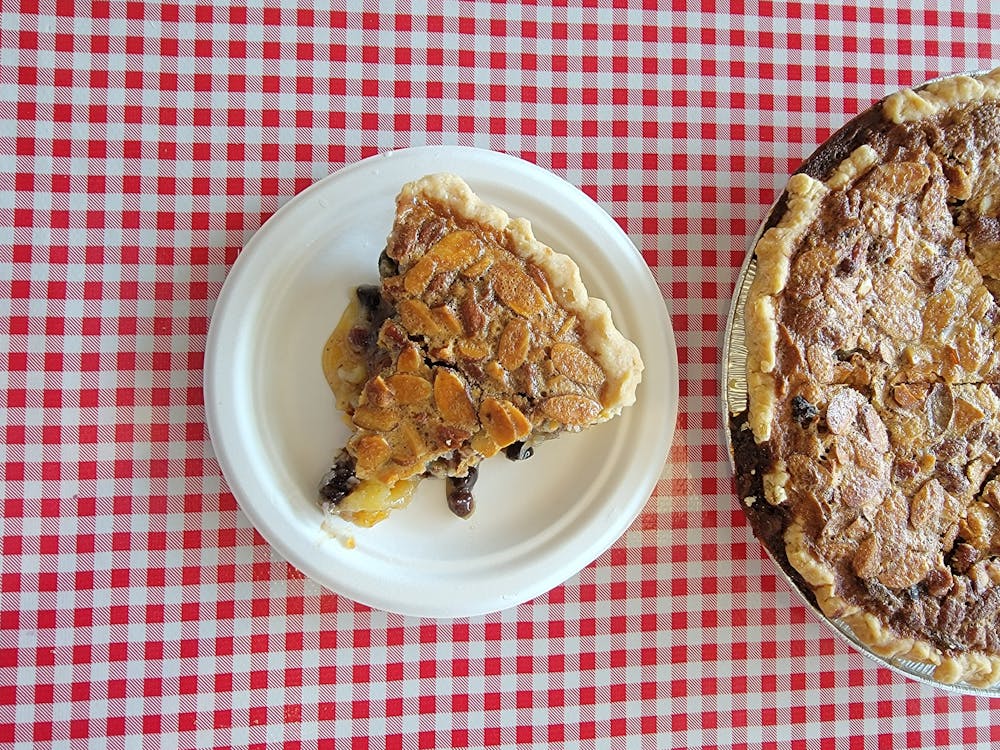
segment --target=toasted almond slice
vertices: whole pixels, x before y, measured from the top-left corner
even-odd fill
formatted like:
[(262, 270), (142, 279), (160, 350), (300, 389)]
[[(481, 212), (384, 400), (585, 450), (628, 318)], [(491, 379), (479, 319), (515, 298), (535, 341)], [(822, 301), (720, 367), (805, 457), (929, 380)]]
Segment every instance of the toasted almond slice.
[(362, 435), (354, 442), (353, 446), (356, 458), (356, 472), (361, 476), (367, 476), (383, 465), (390, 457), (391, 449), (387, 440), (380, 434), (369, 433)]
[(590, 398), (575, 394), (564, 394), (545, 399), (541, 404), (541, 409), (545, 415), (561, 423), (571, 426), (583, 426), (592, 423), (600, 413), (601, 407), (599, 403)]
[(506, 385), (507, 372), (502, 365), (495, 361), (489, 361), (485, 368), (485, 372), (499, 384), (503, 386)]
[(480, 420), (494, 442), (501, 448), (511, 444), (517, 439), (517, 431), (507, 411), (501, 403), (490, 396), (482, 402), (479, 413)]
[(577, 323), (577, 318), (573, 315), (569, 315), (563, 322), (559, 329), (555, 334), (555, 338), (560, 339), (565, 338), (575, 327)]
[(386, 408), (391, 406), (394, 402), (394, 396), (388, 385), (381, 375), (377, 375), (368, 381), (364, 387), (364, 395), (370, 405), (379, 408)]
[(551, 351), (551, 358), (556, 369), (576, 383), (591, 385), (598, 385), (604, 381), (604, 375), (599, 365), (584, 351), (580, 348), (571, 344), (561, 342), (553, 344)]
[(530, 333), (527, 322), (521, 316), (511, 319), (504, 328), (499, 338), (497, 356), (501, 365), (509, 371), (517, 369), (525, 360), (528, 353), (530, 341)]
[(375, 431), (386, 431), (392, 429), (398, 422), (398, 416), (394, 410), (390, 409), (377, 407), (370, 405), (361, 405), (355, 411), (353, 417), (353, 421), (356, 426), (363, 429), (367, 429)]
[(956, 398), (954, 401), (954, 419), (953, 424), (955, 428), (960, 434), (964, 434), (969, 427), (985, 417), (985, 412), (978, 406), (963, 398)]
[(476, 422), (476, 415), (464, 383), (452, 370), (437, 367), (433, 387), (435, 402), (446, 423), (462, 426), (473, 426)]
[(482, 245), (477, 237), (473, 232), (466, 230), (459, 230), (447, 234), (430, 249), (425, 257), (431, 257), (436, 260), (438, 268), (442, 271), (447, 271), (461, 269), (476, 261), (482, 253)]
[(430, 310), (439, 325), (449, 333), (455, 336), (460, 335), (463, 331), (463, 327), (461, 322), (452, 310), (447, 305), (441, 305)]
[(487, 253), (477, 261), (471, 265), (465, 268), (461, 272), (461, 276), (470, 279), (476, 278), (483, 275), (487, 271), (494, 261), (494, 259), (491, 254)]
[(440, 362), (453, 363), (455, 358), (454, 355), (454, 340), (448, 340), (443, 346), (432, 346), (428, 347), (428, 354), (431, 359)]
[(436, 336), (442, 333), (441, 329), (427, 305), (422, 300), (406, 298), (399, 303), (398, 310), (402, 323), (411, 334), (431, 336)]
[(422, 459), (427, 453), (427, 446), (417, 429), (409, 422), (403, 421), (398, 431), (402, 438), (397, 444), (392, 454), (393, 460), (403, 465), (410, 465)]
[(517, 441), (526, 437), (531, 433), (533, 427), (531, 422), (515, 405), (508, 401), (501, 401), (514, 426)]
[(551, 303), (554, 299), (549, 283), (549, 281), (543, 270), (533, 263), (528, 263), (526, 267), (529, 275), (542, 292), (547, 301)]
[(923, 403), (926, 398), (930, 388), (929, 384), (914, 384), (904, 383), (893, 386), (892, 391), (892, 395), (895, 402), (900, 406), (907, 409), (911, 409)]
[(437, 261), (431, 256), (425, 255), (411, 267), (404, 277), (404, 288), (409, 294), (418, 295), (422, 293), (427, 286), (431, 278), (437, 270)]
[(529, 317), (542, 310), (545, 305), (545, 299), (540, 289), (522, 269), (511, 263), (496, 263), (491, 270), (492, 283), (495, 293), (506, 306), (523, 316)]
[(480, 360), (484, 358), (489, 354), (489, 350), (487, 346), (481, 342), (463, 338), (459, 340), (457, 345), (459, 353), (463, 356), (473, 360)]
[(500, 448), (484, 428), (474, 436), (471, 441), (471, 447), (478, 453), (487, 458), (491, 457), (498, 452)]
[(418, 371), (423, 363), (423, 358), (416, 346), (410, 343), (402, 349), (397, 360), (397, 370), (401, 372), (414, 372)]
[(401, 404), (411, 404), (425, 401), (430, 397), (432, 389), (430, 382), (424, 378), (413, 374), (398, 372), (387, 379), (388, 386), (395, 395), (396, 401)]
[(893, 201), (902, 200), (905, 196), (917, 193), (927, 182), (930, 176), (930, 170), (926, 165), (913, 162), (883, 164), (875, 169), (871, 177), (875, 194), (880, 196), (887, 201)]

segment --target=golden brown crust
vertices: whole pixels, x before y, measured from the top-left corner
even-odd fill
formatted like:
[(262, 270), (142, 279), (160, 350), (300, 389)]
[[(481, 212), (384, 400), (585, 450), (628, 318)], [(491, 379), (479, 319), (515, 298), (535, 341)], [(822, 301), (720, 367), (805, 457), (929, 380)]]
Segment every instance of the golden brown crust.
[(906, 89), (887, 97), (882, 106), (884, 117), (897, 124), (928, 119), (945, 111), (968, 103), (1000, 99), (1000, 68), (981, 75), (960, 75), (948, 77), (931, 83), (917, 91), (910, 89)]
[(748, 513), (765, 543), (803, 580), (825, 615), (844, 621), (875, 654), (933, 664), (937, 680), (981, 686), (1000, 682), (1000, 479), (1000, 310), (995, 299), (1000, 285), (1000, 70), (983, 76), (953, 78), (887, 98), (842, 161), (790, 179), (777, 222), (763, 234), (755, 249), (757, 268), (744, 313), (748, 354), (748, 423), (758, 448), (751, 452), (743, 444), (738, 461), (749, 500)]
[(822, 184), (805, 174), (792, 176), (787, 188), (789, 208), (777, 226), (767, 231), (758, 242), (755, 251), (758, 261), (756, 274), (746, 302), (748, 363), (748, 386), (751, 393), (749, 423), (758, 442), (766, 441), (769, 437), (775, 408), (776, 384), (773, 375), (778, 334), (774, 300), (784, 289), (788, 278), (790, 259), (798, 240), (814, 218), (826, 188)]

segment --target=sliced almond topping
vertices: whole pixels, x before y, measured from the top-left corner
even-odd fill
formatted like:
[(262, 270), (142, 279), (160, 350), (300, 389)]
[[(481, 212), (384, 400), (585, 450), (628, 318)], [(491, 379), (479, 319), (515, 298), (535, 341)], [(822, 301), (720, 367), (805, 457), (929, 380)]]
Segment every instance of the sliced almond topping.
[(575, 394), (564, 394), (545, 399), (541, 404), (541, 410), (547, 416), (561, 423), (572, 426), (582, 426), (592, 423), (597, 417), (601, 410), (600, 404), (593, 399)]
[(567, 343), (555, 343), (551, 349), (551, 358), (555, 368), (575, 382), (588, 385), (600, 385), (604, 380), (604, 373), (596, 362), (584, 351), (578, 347)]
[(548, 302), (553, 302), (554, 298), (547, 277), (541, 268), (532, 263), (528, 263), (526, 267), (529, 275), (542, 292)]
[(530, 333), (527, 323), (523, 318), (518, 317), (511, 319), (505, 327), (499, 339), (497, 355), (500, 364), (509, 371), (517, 369), (525, 360), (528, 354), (530, 339)]
[(397, 401), (401, 404), (411, 404), (425, 401), (430, 397), (432, 389), (430, 382), (421, 376), (398, 372), (388, 378), (387, 382), (389, 387), (395, 395)]
[(560, 339), (565, 338), (573, 329), (576, 326), (577, 320), (574, 315), (570, 315), (563, 322), (559, 329), (555, 334), (555, 338)]
[(362, 435), (354, 442), (353, 446), (356, 458), (356, 472), (361, 476), (369, 475), (384, 464), (390, 457), (391, 449), (387, 440), (382, 435), (369, 433)]
[(923, 403), (931, 386), (927, 384), (911, 384), (907, 383), (893, 386), (892, 395), (898, 405), (906, 409), (912, 409)]
[(864, 429), (864, 433), (870, 443), (874, 448), (883, 453), (889, 451), (890, 446), (887, 428), (875, 409), (869, 404), (865, 404), (861, 411), (861, 422)]
[(516, 406), (508, 401), (503, 401), (502, 404), (510, 417), (516, 433), (516, 439), (520, 440), (528, 436), (532, 430), (532, 423)]
[(427, 286), (437, 267), (435, 259), (429, 255), (425, 255), (411, 267), (404, 277), (404, 288), (409, 294), (416, 295), (421, 294)]
[(826, 418), (830, 432), (840, 435), (846, 434), (855, 424), (858, 412), (859, 403), (857, 398), (858, 394), (852, 390), (843, 390), (834, 395), (828, 404)]
[(879, 573), (881, 566), (881, 555), (877, 536), (870, 534), (862, 539), (852, 560), (854, 570), (860, 578), (873, 578)]
[(408, 422), (402, 422), (399, 432), (402, 438), (398, 443), (392, 455), (393, 460), (405, 466), (413, 464), (424, 457), (427, 452), (427, 447), (422, 437), (413, 425)]
[(893, 555), (893, 564), (882, 567), (877, 577), (880, 583), (891, 589), (906, 589), (919, 583), (925, 578), (932, 568), (932, 558), (926, 551), (910, 547), (906, 547)]
[(452, 310), (447, 305), (441, 305), (432, 309), (431, 311), (435, 319), (442, 328), (452, 335), (457, 336), (463, 332), (463, 327), (461, 322)]
[(564, 375), (557, 373), (546, 379), (546, 389), (552, 395), (577, 394), (580, 388), (574, 382)]
[(410, 333), (418, 335), (435, 336), (440, 335), (442, 331), (427, 305), (422, 300), (406, 298), (399, 303), (398, 310), (403, 324)]
[(377, 375), (364, 386), (364, 393), (368, 403), (375, 407), (383, 408), (391, 406), (394, 402), (394, 396), (386, 382), (380, 375)]
[(423, 363), (422, 357), (418, 349), (411, 343), (402, 350), (397, 360), (397, 370), (401, 372), (414, 372), (418, 371)]
[(508, 307), (523, 316), (529, 317), (543, 309), (545, 305), (545, 300), (540, 289), (522, 269), (511, 263), (496, 263), (491, 270), (493, 288), (498, 298)]
[(929, 530), (936, 533), (937, 529), (928, 527), (935, 527), (943, 509), (945, 500), (945, 496), (943, 488), (939, 481), (932, 478), (925, 483), (913, 497), (910, 503), (909, 522), (912, 528), (918, 531), (923, 530)]
[(487, 398), (482, 403), (479, 413), (480, 420), (495, 443), (501, 448), (511, 444), (517, 439), (517, 432), (511, 419), (503, 405), (494, 398)]
[(925, 165), (914, 162), (901, 162), (881, 165), (873, 173), (871, 179), (875, 187), (887, 201), (896, 202), (916, 193), (926, 183), (930, 176), (930, 170)]
[(476, 422), (476, 415), (464, 383), (451, 369), (437, 368), (433, 387), (435, 402), (445, 421), (458, 426), (473, 426)]
[(496, 454), (500, 448), (485, 429), (477, 433), (471, 440), (471, 447), (478, 453), (487, 458)]
[(486, 365), (485, 372), (499, 384), (504, 385), (506, 382), (507, 372), (497, 361), (491, 361)]
[(464, 357), (474, 360), (479, 360), (485, 358), (489, 353), (489, 349), (484, 343), (475, 341), (470, 339), (460, 339), (457, 344), (458, 350)]
[(963, 398), (956, 398), (954, 401), (954, 418), (953, 425), (957, 432), (964, 433), (973, 424), (984, 418), (985, 414), (978, 406)]
[(430, 249), (427, 255), (436, 259), (439, 270), (446, 271), (461, 269), (477, 260), (482, 253), (482, 245), (478, 238), (473, 232), (465, 230), (459, 230), (447, 234)]
[(992, 296), (987, 288), (985, 287), (977, 287), (970, 296), (968, 314), (974, 320), (983, 320), (992, 305), (993, 301)]
[(356, 426), (363, 429), (367, 429), (375, 431), (387, 431), (395, 427), (398, 422), (398, 416), (394, 410), (385, 408), (381, 408), (369, 405), (361, 405), (355, 411), (353, 417), (353, 421)]
[(494, 261), (493, 256), (487, 253), (477, 261), (471, 265), (465, 268), (461, 272), (461, 276), (471, 279), (481, 276), (487, 271)]

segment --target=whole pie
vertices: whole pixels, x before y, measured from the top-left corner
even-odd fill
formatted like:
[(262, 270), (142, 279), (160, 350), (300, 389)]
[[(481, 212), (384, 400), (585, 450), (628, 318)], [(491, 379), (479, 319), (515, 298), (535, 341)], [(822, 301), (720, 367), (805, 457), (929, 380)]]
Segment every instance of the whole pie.
[(353, 433), (321, 484), (320, 493), (336, 513), (360, 525), (373, 525), (407, 502), (422, 476), (447, 478), (449, 507), (459, 516), (472, 512), (472, 489), (480, 461), (502, 451), (514, 459), (529, 457), (535, 442), (611, 419), (634, 401), (643, 366), (637, 347), (616, 329), (607, 303), (588, 294), (575, 261), (537, 241), (527, 220), (510, 218), (502, 209), (485, 203), (458, 176), (436, 173), (405, 185), (397, 197), (394, 224), (379, 262), (380, 284), (360, 287), (326, 346), (323, 367)]
[(757, 536), (828, 617), (843, 621), (877, 654), (933, 664), (935, 679), (981, 686), (1000, 683), (1000, 306), (1000, 70), (985, 75), (952, 77), (888, 97), (844, 128), (792, 177), (754, 250), (757, 266), (744, 311), (747, 351), (748, 408), (731, 423), (738, 490)]

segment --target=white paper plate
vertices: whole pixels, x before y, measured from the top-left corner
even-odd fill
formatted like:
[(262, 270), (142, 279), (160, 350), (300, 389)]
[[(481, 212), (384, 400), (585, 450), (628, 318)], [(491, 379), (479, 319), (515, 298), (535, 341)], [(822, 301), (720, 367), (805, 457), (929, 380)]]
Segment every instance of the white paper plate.
[[(316, 581), (359, 602), (388, 611), (430, 617), (470, 616), (503, 609), (534, 598), (571, 577), (614, 543), (642, 509), (662, 471), (677, 416), (678, 374), (673, 334), (662, 297), (646, 264), (620, 227), (586, 195), (551, 173), (513, 157), (470, 147), (424, 147), (387, 153), (352, 165), (318, 182), (285, 205), (251, 239), (230, 272), (215, 308), (208, 338), (205, 372), (206, 410), (213, 445), (230, 488), (256, 528), (284, 557)], [(391, 227), (395, 197), (404, 182), (442, 170), (460, 174), (483, 199), (530, 220), (539, 239), (578, 260), (589, 292), (610, 302), (617, 326), (640, 347), (646, 367), (635, 405), (609, 423), (538, 446), (532, 459), (514, 463), (499, 455), (481, 464), (474, 514), (465, 521), (448, 512), (442, 480), (424, 480), (410, 506), (369, 530), (326, 519), (316, 501), (319, 480), (349, 436), (321, 371), (322, 347), (357, 284), (378, 282), (377, 261)]]

